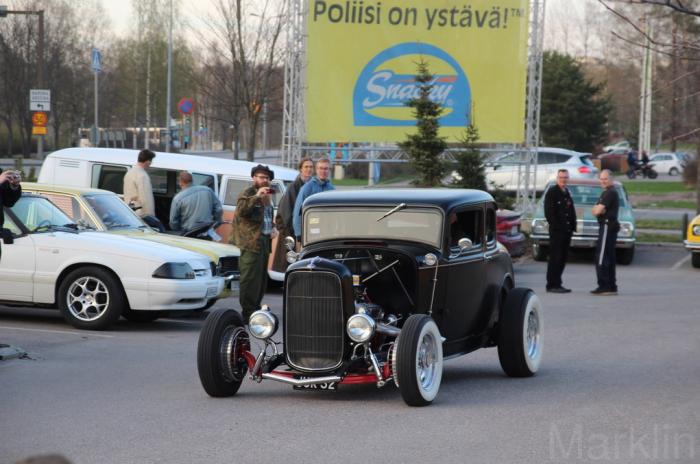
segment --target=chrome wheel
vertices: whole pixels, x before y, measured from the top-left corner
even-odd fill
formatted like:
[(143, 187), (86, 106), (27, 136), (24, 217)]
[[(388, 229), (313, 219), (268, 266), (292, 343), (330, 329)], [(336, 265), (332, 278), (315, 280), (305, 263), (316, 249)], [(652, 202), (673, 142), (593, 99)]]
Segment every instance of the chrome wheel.
[(72, 316), (81, 321), (87, 322), (94, 321), (103, 316), (109, 307), (110, 303), (110, 295), (107, 285), (101, 280), (92, 276), (85, 276), (74, 281), (70, 286), (66, 295), (66, 300), (67, 308)]
[(424, 334), (417, 353), (416, 366), (416, 374), (423, 390), (430, 391), (434, 386), (437, 376), (437, 343), (432, 333), (429, 332)]
[(532, 359), (536, 357), (539, 351), (540, 332), (539, 329), (540, 326), (539, 321), (539, 315), (535, 312), (531, 312), (528, 317), (526, 333), (527, 356)]
[(243, 353), (249, 346), (249, 341), (248, 336), (243, 327), (237, 326), (229, 326), (224, 331), (221, 338), (219, 354), (222, 370), (222, 374), (227, 381), (232, 382), (238, 382), (242, 381), (246, 373), (247, 367)]

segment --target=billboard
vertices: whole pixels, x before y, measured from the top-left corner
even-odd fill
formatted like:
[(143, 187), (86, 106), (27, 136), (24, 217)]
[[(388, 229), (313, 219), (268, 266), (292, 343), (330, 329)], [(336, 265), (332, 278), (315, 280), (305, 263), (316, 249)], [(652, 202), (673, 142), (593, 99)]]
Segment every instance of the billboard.
[(441, 134), (453, 141), (462, 135), (466, 125), (472, 121), (479, 129), (482, 142), (518, 143), (524, 141), (524, 126), (529, 0), (308, 0), (305, 90), (306, 141), (311, 142), (395, 142), (404, 140), (406, 134), (415, 130), (415, 119), (406, 102), (419, 94), (414, 78), (418, 62), (424, 59), (434, 77), (431, 98), (446, 108), (441, 118)]

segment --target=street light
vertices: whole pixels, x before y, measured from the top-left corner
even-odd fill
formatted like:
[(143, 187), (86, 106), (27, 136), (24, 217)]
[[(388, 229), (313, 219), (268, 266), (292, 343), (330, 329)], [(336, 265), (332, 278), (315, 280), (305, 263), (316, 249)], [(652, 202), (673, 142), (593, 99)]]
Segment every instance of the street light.
[[(39, 26), (38, 53), (37, 66), (38, 66), (37, 75), (38, 87), (43, 90), (44, 86), (44, 10), (8, 10), (7, 5), (0, 5), (0, 19), (10, 14), (29, 15), (37, 15), (39, 20)], [(43, 149), (44, 135), (40, 135), (38, 142), (38, 156), (40, 160), (43, 155)]]

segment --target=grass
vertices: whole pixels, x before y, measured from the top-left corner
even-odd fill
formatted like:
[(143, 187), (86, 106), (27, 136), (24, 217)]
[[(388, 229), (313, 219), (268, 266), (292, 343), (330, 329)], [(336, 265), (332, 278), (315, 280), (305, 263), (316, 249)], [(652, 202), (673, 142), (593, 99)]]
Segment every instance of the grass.
[(678, 235), (661, 234), (649, 233), (638, 233), (636, 237), (638, 242), (645, 243), (657, 243), (661, 242), (666, 243), (681, 243), (682, 239), (682, 234), (681, 236), (680, 231)]
[(674, 193), (682, 193), (694, 191), (694, 188), (690, 188), (685, 186), (682, 181), (666, 181), (644, 180), (623, 180), (623, 183), (628, 194), (636, 194), (659, 195)]
[(682, 220), (667, 220), (645, 219), (638, 219), (636, 222), (637, 229), (654, 229), (671, 230), (675, 230), (680, 231), (682, 228)]
[(694, 210), (696, 207), (696, 202), (693, 200), (660, 200), (658, 201), (653, 201), (639, 202), (635, 203), (635, 208), (674, 208), (689, 209)]

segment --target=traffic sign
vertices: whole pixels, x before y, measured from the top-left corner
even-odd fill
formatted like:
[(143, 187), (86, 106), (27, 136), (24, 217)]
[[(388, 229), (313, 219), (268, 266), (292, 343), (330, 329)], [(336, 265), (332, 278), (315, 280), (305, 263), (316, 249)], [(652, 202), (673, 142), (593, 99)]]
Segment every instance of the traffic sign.
[(102, 71), (102, 58), (100, 50), (96, 48), (93, 48), (92, 53), (92, 63), (91, 67), (93, 71), (93, 72), (98, 73)]
[(178, 107), (179, 112), (184, 115), (187, 115), (192, 113), (194, 109), (194, 101), (190, 98), (182, 98), (178, 103), (177, 107)]
[(34, 126), (33, 125), (32, 131), (32, 135), (47, 135), (47, 128), (43, 126), (42, 127)]
[(48, 121), (48, 119), (47, 114), (44, 112), (35, 112), (32, 116), (32, 121), (34, 126), (45, 127)]
[(30, 111), (50, 111), (51, 105), (51, 91), (47, 89), (30, 89)]

